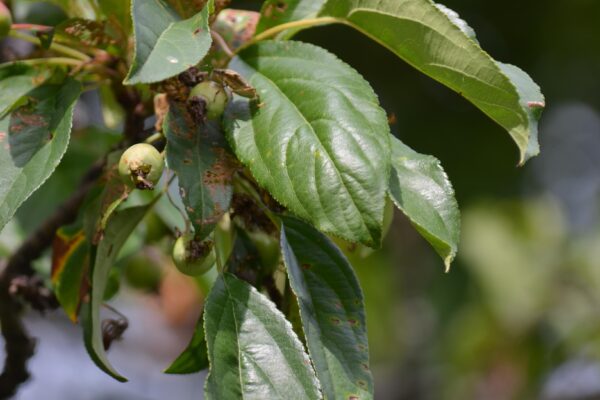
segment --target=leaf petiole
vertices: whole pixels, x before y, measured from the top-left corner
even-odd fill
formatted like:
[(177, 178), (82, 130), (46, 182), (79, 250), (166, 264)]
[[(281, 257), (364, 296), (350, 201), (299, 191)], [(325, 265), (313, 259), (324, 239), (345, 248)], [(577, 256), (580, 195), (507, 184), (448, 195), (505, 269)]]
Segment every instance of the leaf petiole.
[(242, 50), (256, 43), (277, 35), (277, 34), (289, 29), (310, 27), (318, 25), (323, 25), (335, 23), (343, 23), (343, 21), (333, 17), (319, 17), (317, 18), (305, 19), (282, 24), (266, 30), (257, 35), (234, 51), (234, 54), (238, 54)]
[[(71, 48), (67, 46), (56, 43), (52, 43), (49, 48), (49, 49), (67, 56), (83, 61), (91, 61), (91, 57), (77, 50)], [(32, 43), (38, 45), (42, 44), (36, 37), (15, 31), (11, 31), (8, 36), (18, 39)]]

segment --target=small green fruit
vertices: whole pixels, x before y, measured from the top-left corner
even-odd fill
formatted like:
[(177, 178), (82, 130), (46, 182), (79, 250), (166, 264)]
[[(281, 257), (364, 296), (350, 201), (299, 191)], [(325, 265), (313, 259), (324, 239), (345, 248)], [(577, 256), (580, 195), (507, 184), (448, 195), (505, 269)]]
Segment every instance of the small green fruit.
[(4, 3), (0, 2), (0, 38), (7, 37), (11, 29), (12, 22), (12, 18), (11, 13)]
[(224, 86), (212, 81), (204, 81), (195, 86), (191, 91), (189, 99), (198, 98), (206, 102), (206, 118), (213, 120), (220, 118), (224, 112), (226, 106), (230, 99), (230, 95), (228, 91)]
[(163, 157), (153, 145), (143, 143), (139, 143), (128, 148), (121, 156), (118, 167), (119, 173), (123, 181), (129, 186), (144, 190), (145, 189), (153, 189), (158, 182), (162, 174), (164, 163)]
[(192, 276), (198, 276), (207, 272), (215, 264), (215, 254), (213, 250), (214, 243), (212, 240), (196, 241), (192, 234), (185, 234), (177, 239), (174, 246), (172, 256), (174, 262), (177, 268), (181, 273)]

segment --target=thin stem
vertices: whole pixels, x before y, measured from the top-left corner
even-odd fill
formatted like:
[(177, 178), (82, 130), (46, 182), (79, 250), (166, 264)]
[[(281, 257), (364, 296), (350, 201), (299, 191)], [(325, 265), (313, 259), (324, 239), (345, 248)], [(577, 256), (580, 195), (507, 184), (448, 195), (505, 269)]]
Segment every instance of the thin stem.
[(158, 132), (156, 132), (147, 138), (144, 142), (150, 144), (162, 139), (163, 137), (162, 133)]
[(36, 24), (22, 23), (18, 23), (16, 24), (12, 24), (11, 27), (12, 30), (25, 30), (44, 31), (48, 31), (52, 29), (52, 27), (50, 26)]
[(251, 40), (246, 43), (237, 49), (234, 54), (238, 53), (243, 49), (248, 47), (258, 42), (266, 39), (276, 35), (279, 33), (289, 29), (309, 27), (314, 26), (342, 22), (338, 19), (333, 17), (319, 17), (317, 18), (307, 19), (303, 20), (295, 21), (279, 25), (269, 29), (257, 35)]
[[(49, 48), (49, 49), (80, 60), (85, 61), (89, 61), (92, 59), (85, 54), (79, 51), (63, 45), (56, 43), (52, 43)], [(36, 38), (30, 35), (23, 34), (19, 32), (15, 31), (11, 31), (9, 36), (32, 43), (37, 45), (41, 45), (40, 41)]]
[(81, 60), (71, 58), (67, 57), (51, 57), (47, 58), (41, 58), (21, 60), (17, 62), (28, 65), (48, 64), (59, 65), (64, 65), (81, 66), (82, 62)]
[(221, 35), (217, 32), (213, 30), (211, 30), (211, 35), (213, 39), (221, 48), (227, 55), (229, 58), (233, 58), (235, 54), (234, 53), (228, 45), (227, 43)]

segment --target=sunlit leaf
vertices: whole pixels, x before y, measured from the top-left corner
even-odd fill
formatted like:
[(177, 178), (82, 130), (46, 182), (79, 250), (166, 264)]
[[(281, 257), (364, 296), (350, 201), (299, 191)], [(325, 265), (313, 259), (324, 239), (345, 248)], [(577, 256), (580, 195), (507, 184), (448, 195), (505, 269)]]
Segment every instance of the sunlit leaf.
[(370, 371), (366, 324), (363, 295), (353, 269), (341, 251), (325, 236), (309, 225), (296, 219), (284, 217), (281, 233), (281, 247), (291, 286), (298, 300), (303, 328), (310, 355), (323, 389), (324, 397), (328, 399), (373, 399), (373, 379)]
[(211, 291), (205, 306), (205, 329), (210, 365), (210, 369), (205, 388), (205, 397), (212, 400), (223, 399), (262, 399), (303, 400), (320, 399), (319, 385), (308, 357), (305, 352), (301, 343), (293, 331), (290, 324), (272, 302), (247, 283), (227, 273), (218, 278)]
[(209, 12), (209, 4), (200, 12), (188, 19), (184, 20), (167, 4), (162, 0), (132, 0), (132, 15), (135, 34), (135, 56), (127, 77), (124, 82), (125, 84), (148, 83), (160, 81), (176, 75), (197, 64), (207, 53), (210, 48), (212, 41), (208, 24)]
[(456, 254), (460, 235), (460, 214), (452, 186), (439, 161), (434, 157), (417, 153), (395, 138), (392, 141), (392, 171), (389, 192), (394, 203), (409, 219), (420, 233), (434, 248), (443, 259), (447, 270)]
[(240, 73), (258, 90), (260, 103), (239, 99), (232, 104), (226, 113), (225, 126), (236, 155), (250, 169), (257, 181), (269, 191), (275, 199), (301, 218), (309, 221), (323, 231), (354, 241), (376, 246), (380, 241), (386, 190), (388, 185), (390, 162), (389, 128), (386, 116), (369, 84), (353, 69), (325, 50), (305, 43), (267, 41), (244, 50), (231, 62), (230, 67)]

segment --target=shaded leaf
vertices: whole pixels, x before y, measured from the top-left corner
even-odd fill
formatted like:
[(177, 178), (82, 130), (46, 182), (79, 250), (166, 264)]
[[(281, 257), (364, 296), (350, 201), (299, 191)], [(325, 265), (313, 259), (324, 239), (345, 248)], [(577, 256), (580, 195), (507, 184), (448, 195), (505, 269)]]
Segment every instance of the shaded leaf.
[(0, 64), (0, 116), (3, 116), (8, 111), (24, 96), (30, 91), (43, 83), (50, 77), (51, 71), (49, 68), (38, 68), (17, 62)]
[(301, 343), (293, 331), (290, 324), (272, 302), (247, 283), (237, 279), (233, 275), (226, 273), (218, 278), (211, 291), (205, 306), (205, 328), (210, 366), (210, 370), (205, 387), (205, 398), (210, 399), (283, 399), (287, 400), (300, 399), (320, 399), (319, 384)]
[(175, 171), (178, 177), (181, 197), (188, 215), (194, 227), (196, 236), (203, 239), (210, 234), (221, 217), (228, 211), (232, 194), (232, 176), (235, 171), (232, 157), (229, 152), (227, 143), (218, 126), (209, 122), (205, 124), (196, 123), (186, 109), (185, 105), (175, 102), (170, 102), (169, 111), (163, 127), (167, 139), (166, 158), (169, 168)]
[(79, 223), (74, 225), (61, 228), (57, 232), (52, 247), (52, 269), (51, 278), (54, 293), (59, 303), (71, 320), (76, 323), (82, 296), (82, 294), (85, 289), (84, 283), (86, 270), (89, 264), (89, 244), (86, 240), (84, 232)]
[(127, 77), (124, 84), (149, 83), (160, 81), (176, 75), (197, 64), (207, 54), (212, 42), (208, 24), (210, 2), (201, 12), (186, 20), (182, 20), (172, 8), (162, 0), (132, 0), (132, 15), (135, 34), (135, 56)]
[(392, 142), (392, 170), (389, 193), (394, 203), (409, 219), (422, 236), (429, 242), (443, 259), (447, 270), (455, 256), (460, 236), (460, 214), (452, 186), (438, 160), (432, 156), (419, 154), (394, 138)]
[(44, 85), (29, 93), (26, 104), (16, 109), (11, 116), (3, 119), (0, 124), (0, 230), (14, 214), (17, 209), (52, 173), (60, 161), (66, 150), (69, 142), (74, 105), (81, 92), (81, 86), (77, 81), (69, 79), (62, 85)]
[(100, 311), (105, 295), (111, 269), (120, 250), (127, 239), (154, 203), (147, 204), (149, 205), (127, 208), (113, 213), (109, 218), (103, 238), (92, 252), (94, 261), (90, 273), (91, 289), (88, 302), (83, 306), (84, 314), (84, 342), (89, 355), (99, 368), (112, 377), (120, 381), (128, 380), (119, 374), (112, 366), (107, 358), (103, 343)]
[(377, 246), (380, 240), (384, 205), (389, 176), (389, 128), (386, 116), (369, 84), (354, 70), (330, 53), (315, 46), (299, 42), (270, 42), (259, 43), (243, 51), (230, 63), (230, 67), (245, 77), (259, 91), (260, 104), (238, 98), (228, 109), (225, 116), (225, 125), (229, 139), (238, 158), (250, 169), (257, 181), (269, 191), (275, 199), (303, 219), (308, 220), (320, 229), (352, 241)]
[(532, 113), (532, 108), (541, 110), (544, 106), (544, 100), (538, 88), (529, 77), (525, 79), (516, 79), (479, 47), (473, 39), (474, 34), (467, 24), (459, 18), (457, 14), (443, 6), (439, 7), (429, 0), (401, 0), (395, 1), (363, 0), (341, 1), (329, 0), (319, 15), (336, 18), (340, 21), (357, 29), (377, 41), (416, 68), (462, 95), (508, 131), (520, 149), (520, 164), (539, 153), (537, 141), (537, 121), (541, 113)]
[(310, 355), (323, 389), (324, 399), (373, 399), (373, 379), (370, 371), (366, 324), (363, 295), (351, 265), (342, 253), (332, 241), (309, 225), (294, 218), (282, 217), (281, 247), (291, 286), (298, 300), (303, 328)]
[(209, 366), (204, 328), (204, 314), (202, 313), (195, 328), (194, 333), (187, 347), (177, 358), (164, 372), (168, 374), (189, 374), (201, 371)]
[(250, 283), (255, 286), (262, 282), (263, 274), (265, 273), (258, 250), (245, 231), (237, 228), (233, 228), (235, 231), (233, 247), (227, 261), (226, 271)]

